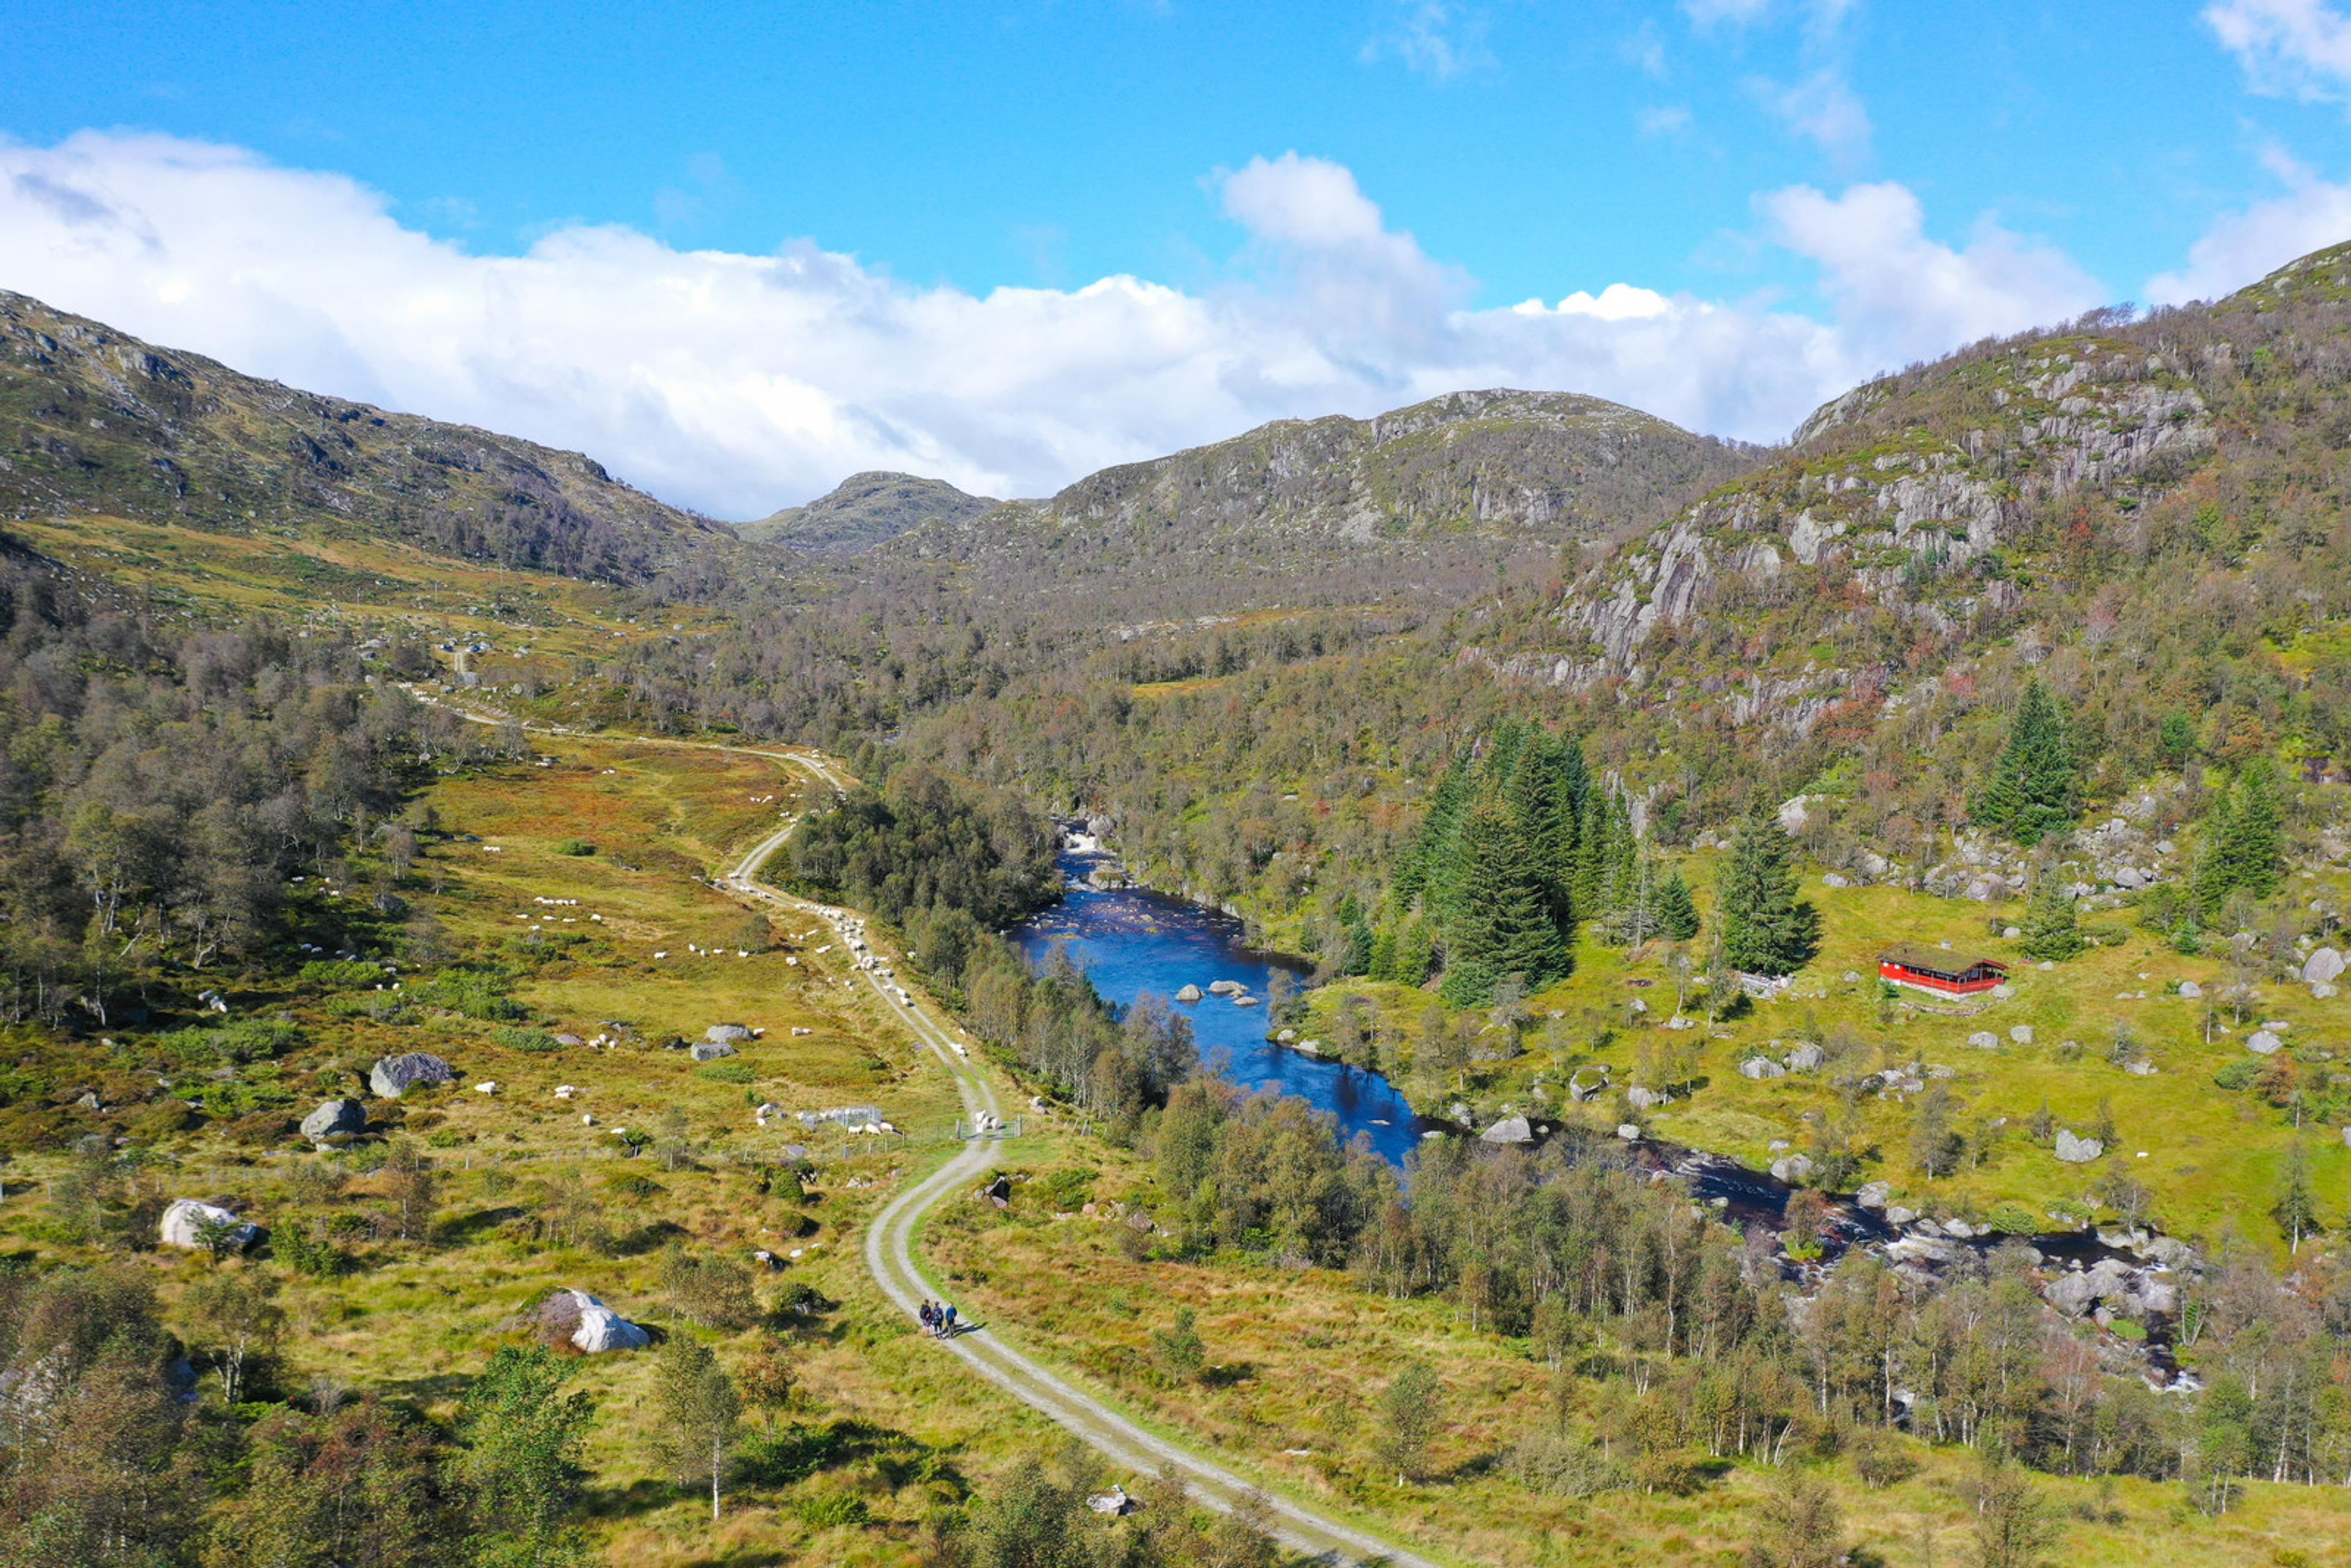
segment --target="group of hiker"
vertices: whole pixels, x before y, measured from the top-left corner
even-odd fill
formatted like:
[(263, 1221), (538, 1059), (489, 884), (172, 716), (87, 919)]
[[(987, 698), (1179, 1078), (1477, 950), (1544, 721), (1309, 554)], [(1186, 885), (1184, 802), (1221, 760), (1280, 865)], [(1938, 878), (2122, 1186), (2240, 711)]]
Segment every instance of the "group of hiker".
[(921, 1305), (918, 1315), (923, 1325), (935, 1338), (945, 1339), (953, 1337), (957, 1331), (956, 1308), (952, 1304), (926, 1300)]

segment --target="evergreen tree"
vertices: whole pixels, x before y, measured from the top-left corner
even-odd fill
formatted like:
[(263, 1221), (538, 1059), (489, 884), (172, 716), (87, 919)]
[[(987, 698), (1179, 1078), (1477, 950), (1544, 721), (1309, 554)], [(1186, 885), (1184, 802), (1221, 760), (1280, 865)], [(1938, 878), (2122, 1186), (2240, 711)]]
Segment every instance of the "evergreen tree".
[(1992, 777), (1973, 802), (1971, 816), (1977, 823), (1997, 831), (2019, 844), (2031, 845), (2073, 823), (2079, 811), (2074, 760), (2062, 709), (2045, 685), (2036, 678), (2027, 683)]
[(1677, 869), (1667, 876), (1657, 889), (1657, 913), (1659, 934), (1668, 941), (1687, 942), (1699, 933), (1701, 923), (1689, 888)]
[(1820, 920), (1813, 904), (1797, 897), (1797, 881), (1792, 865), (1792, 843), (1770, 810), (1759, 801), (1734, 836), (1718, 891), (1718, 920), (1725, 960), (1737, 970), (1782, 977), (1802, 967), (1817, 953)]
[(2035, 960), (2065, 961), (2077, 956), (2090, 946), (2077, 926), (2074, 898), (2061, 884), (2053, 872), (2043, 875), (2023, 922), (2022, 951)]
[(1522, 842), (1529, 867), (1544, 893), (1555, 923), (1564, 925), (1573, 918), (1573, 902), (1570, 872), (1575, 841), (1574, 801), (1570, 787), (1566, 758), (1571, 750), (1581, 750), (1538, 729), (1520, 751), (1505, 789), (1505, 800)]
[(2231, 893), (2241, 891), (2257, 898), (2274, 894), (2282, 876), (2281, 815), (2275, 768), (2265, 758), (2247, 763), (2229, 794), (2216, 800), (2206, 821), (2206, 849), (2196, 883), (2197, 900), (2208, 915), (2217, 915)]
[(1443, 995), (1456, 1005), (1483, 1005), (1491, 999), (1496, 984), (1507, 976), (1518, 975), (1530, 991), (1566, 974), (1569, 965), (1567, 947), (1552, 921), (1506, 810), (1489, 800), (1472, 809), (1462, 829), (1461, 877), (1455, 915), (1447, 928), (1447, 975)]
[(1400, 928), (1396, 941), (1392, 978), (1400, 985), (1417, 988), (1426, 981), (1436, 959), (1434, 929), (1429, 920), (1418, 914), (1407, 918)]

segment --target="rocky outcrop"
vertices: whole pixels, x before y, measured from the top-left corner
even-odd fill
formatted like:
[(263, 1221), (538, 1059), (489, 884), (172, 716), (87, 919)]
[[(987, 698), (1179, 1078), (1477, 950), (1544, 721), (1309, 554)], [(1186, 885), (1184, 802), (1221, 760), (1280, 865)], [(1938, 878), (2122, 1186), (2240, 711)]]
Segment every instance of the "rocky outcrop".
[(2088, 1164), (2101, 1158), (2105, 1152), (2104, 1144), (2096, 1138), (2079, 1136), (2067, 1130), (2060, 1130), (2056, 1134), (2053, 1146), (2054, 1157), (2061, 1162), (2072, 1164)]

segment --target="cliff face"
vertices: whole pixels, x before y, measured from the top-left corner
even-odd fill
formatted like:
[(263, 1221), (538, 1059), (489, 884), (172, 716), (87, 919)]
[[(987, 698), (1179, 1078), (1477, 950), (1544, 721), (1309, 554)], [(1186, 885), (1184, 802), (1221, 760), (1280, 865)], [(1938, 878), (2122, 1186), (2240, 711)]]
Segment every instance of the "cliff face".
[(439, 552), (616, 582), (641, 582), (736, 544), (731, 529), (674, 508), (614, 480), (591, 458), (475, 429), (394, 413), (243, 375), (202, 356), (164, 350), (19, 295), (0, 293), (0, 516), (78, 512), (172, 521), (220, 530), (309, 521), (403, 539)]

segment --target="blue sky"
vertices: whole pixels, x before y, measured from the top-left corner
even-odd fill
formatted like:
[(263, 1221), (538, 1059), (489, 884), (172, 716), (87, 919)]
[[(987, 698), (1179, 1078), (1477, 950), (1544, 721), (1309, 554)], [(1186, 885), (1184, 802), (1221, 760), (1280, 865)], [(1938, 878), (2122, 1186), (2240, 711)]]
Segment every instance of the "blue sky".
[(1774, 439), (1820, 399), (1880, 367), (2104, 302), (2215, 293), (2351, 229), (2351, 26), (2331, 0), (1992, 7), (1837, 0), (1413, 3), (664, 5), (31, 5), (0, 2), (0, 283), (267, 375), (590, 449), (660, 493), (730, 516), (803, 498), (856, 466), (916, 467), (994, 492), (1045, 490), (1091, 468), (1291, 414), (1372, 412), (1479, 378), (1594, 391), (1724, 434)]

